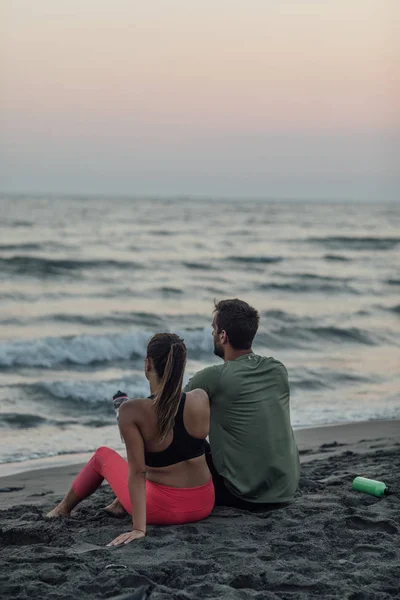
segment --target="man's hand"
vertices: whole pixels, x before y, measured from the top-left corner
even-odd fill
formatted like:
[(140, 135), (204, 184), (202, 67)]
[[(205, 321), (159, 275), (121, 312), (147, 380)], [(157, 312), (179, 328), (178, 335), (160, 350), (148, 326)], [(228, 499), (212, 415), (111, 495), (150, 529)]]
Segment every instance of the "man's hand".
[(114, 408), (117, 412), (122, 403), (130, 398), (128, 396), (126, 393), (119, 391), (113, 396), (113, 400)]
[(124, 533), (120, 535), (111, 542), (107, 544), (107, 547), (124, 545), (129, 543), (137, 539), (144, 538), (146, 534), (140, 530), (135, 529), (127, 533)]

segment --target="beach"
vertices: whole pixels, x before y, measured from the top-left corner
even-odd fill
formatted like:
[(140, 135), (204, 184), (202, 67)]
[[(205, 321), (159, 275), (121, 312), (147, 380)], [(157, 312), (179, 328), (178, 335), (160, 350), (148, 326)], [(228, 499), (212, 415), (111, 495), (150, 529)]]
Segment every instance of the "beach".
[[(59, 600), (108, 598), (195, 599), (301, 599), (314, 598), (360, 600), (381, 600), (399, 598), (400, 540), (400, 421), (387, 420), (304, 429), (295, 431), (302, 463), (300, 486), (294, 504), (278, 511), (254, 513), (228, 508), (215, 508), (211, 516), (203, 522), (179, 526), (149, 527), (146, 539), (118, 548), (106, 548), (106, 544), (131, 526), (130, 518), (112, 519), (101, 511), (112, 497), (110, 489), (105, 485), (75, 510), (71, 519), (47, 521), (43, 515), (59, 501), (80, 468), (78, 464), (21, 472), (0, 479), (0, 595), (2, 599), (38, 598)], [(384, 481), (394, 493), (381, 498), (353, 491), (350, 482), (359, 475)]]
[[(352, 205), (332, 203), (210, 200), (110, 198), (28, 196), (19, 198), (3, 197), (0, 221), (0, 519), (0, 599), (83, 600), (118, 597), (162, 599), (289, 599), (382, 600), (399, 597), (400, 545), (400, 502), (398, 493), (380, 499), (353, 491), (350, 484), (357, 474), (380, 480), (400, 491), (400, 372), (398, 235), (399, 215), (397, 206), (383, 203)], [(255, 353), (282, 361), (289, 371), (291, 421), (300, 450), (303, 474), (294, 504), (277, 512), (252, 514), (245, 511), (217, 508), (206, 521), (177, 527), (150, 527), (147, 538), (115, 550), (105, 545), (132, 526), (129, 517), (117, 521), (101, 511), (113, 497), (106, 484), (74, 512), (71, 519), (48, 523), (43, 516), (62, 498), (81, 466), (100, 445), (124, 452), (111, 400), (118, 389), (134, 398), (148, 395), (148, 384), (142, 368), (148, 341), (155, 332), (170, 331), (183, 336), (189, 352), (184, 385), (195, 372), (220, 361), (213, 353), (211, 329), (214, 299), (240, 297), (260, 310), (260, 326), (253, 346)]]
[[(0, 600), (400, 600), (400, 213), (398, 43), (394, 24), (400, 20), (400, 2), (206, 2), (112, 2), (3, 0), (0, 15)], [(224, 499), (224, 476), (231, 505), (250, 507), (231, 496), (236, 489), (246, 499), (272, 502), (253, 511), (215, 506), (205, 458), (214, 477), (218, 503)], [(352, 488), (357, 477), (375, 480), (386, 489), (381, 498)], [(146, 477), (148, 522), (181, 522), (209, 514), (203, 521), (170, 526), (146, 526), (142, 488)], [(117, 548), (108, 544), (138, 535), (144, 537)], [(72, 504), (98, 486), (96, 492), (71, 511)], [(135, 531), (122, 506), (133, 507)], [(124, 476), (137, 486), (128, 499)]]

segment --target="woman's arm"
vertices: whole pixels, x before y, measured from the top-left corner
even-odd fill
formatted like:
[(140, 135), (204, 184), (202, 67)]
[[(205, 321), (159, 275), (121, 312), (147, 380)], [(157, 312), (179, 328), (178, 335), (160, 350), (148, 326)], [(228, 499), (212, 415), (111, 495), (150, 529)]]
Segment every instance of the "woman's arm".
[(109, 546), (115, 546), (123, 544), (145, 536), (146, 534), (146, 473), (144, 455), (144, 441), (135, 419), (136, 408), (133, 403), (128, 401), (121, 405), (119, 416), (119, 424), (122, 436), (125, 442), (129, 468), (128, 481), (128, 485), (132, 508), (132, 512), (133, 530), (118, 537), (109, 544)]

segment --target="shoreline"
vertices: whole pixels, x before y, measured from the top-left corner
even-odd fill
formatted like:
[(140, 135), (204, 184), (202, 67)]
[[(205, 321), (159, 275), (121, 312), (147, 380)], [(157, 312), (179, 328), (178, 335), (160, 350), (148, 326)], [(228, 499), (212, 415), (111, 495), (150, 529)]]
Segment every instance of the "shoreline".
[[(327, 437), (331, 438), (333, 436), (338, 444), (353, 444), (363, 439), (376, 439), (376, 433), (379, 429), (379, 436), (386, 438), (400, 438), (400, 419), (387, 419), (383, 420), (374, 420), (329, 424), (317, 426), (304, 427), (297, 429), (293, 429), (300, 453), (306, 450), (311, 450), (323, 444)], [(93, 452), (71, 453), (15, 462), (4, 463), (0, 464), (0, 479), (27, 472), (65, 467), (84, 463), (92, 457)], [(359, 434), (363, 438), (356, 439)]]

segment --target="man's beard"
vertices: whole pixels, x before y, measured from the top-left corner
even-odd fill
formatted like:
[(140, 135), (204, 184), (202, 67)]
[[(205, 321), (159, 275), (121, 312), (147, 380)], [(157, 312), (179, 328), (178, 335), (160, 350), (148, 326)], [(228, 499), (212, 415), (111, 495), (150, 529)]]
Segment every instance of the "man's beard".
[(224, 359), (224, 350), (222, 346), (218, 346), (214, 341), (214, 354), (219, 357), (223, 359)]

